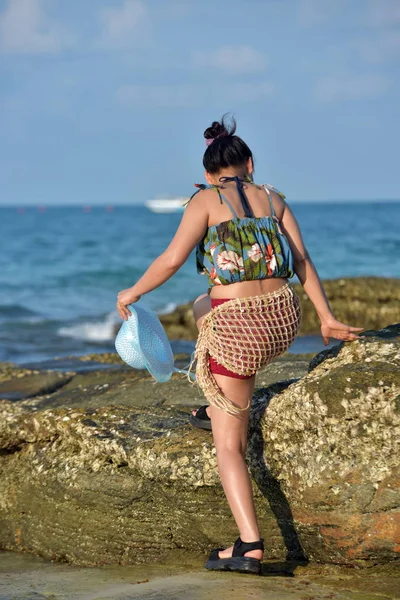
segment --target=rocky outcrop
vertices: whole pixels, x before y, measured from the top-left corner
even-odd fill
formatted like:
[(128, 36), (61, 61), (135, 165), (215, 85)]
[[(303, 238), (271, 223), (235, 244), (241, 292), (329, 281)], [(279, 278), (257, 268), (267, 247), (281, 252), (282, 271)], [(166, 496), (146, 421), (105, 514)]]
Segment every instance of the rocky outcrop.
[(257, 481), (262, 485), (267, 464), (272, 477), (276, 478), (290, 506), (304, 550), (310, 558), (323, 561), (350, 562), (359, 559), (378, 561), (394, 559), (400, 551), (400, 327), (396, 325), (378, 332), (366, 332), (361, 339), (323, 352), (311, 361), (308, 375), (295, 382), (283, 393), (274, 395), (265, 407), (265, 397), (253, 411), (253, 431), (250, 454), (253, 471)]
[[(0, 548), (29, 551), (50, 558), (88, 565), (113, 563), (128, 564), (164, 559), (178, 550), (208, 551), (217, 545), (230, 545), (238, 534), (220, 483), (211, 432), (194, 429), (187, 423), (192, 404), (200, 405), (201, 397), (184, 397), (194, 388), (176, 374), (168, 384), (154, 384), (146, 374), (124, 368), (76, 374), (54, 393), (18, 401), (0, 401)], [(280, 359), (260, 373), (250, 418), (248, 459), (261, 531), (266, 541), (266, 558), (310, 558), (317, 561), (353, 564), (387, 561), (397, 557), (400, 549), (399, 530), (399, 372), (400, 325), (380, 332), (369, 332), (358, 340), (322, 353), (311, 362)], [(170, 384), (169, 393), (155, 403), (143, 405), (142, 394), (147, 390), (149, 400)]]
[[(400, 279), (394, 279), (374, 277), (357, 277), (323, 281), (323, 286), (336, 318), (353, 326), (363, 327), (367, 329), (379, 329), (398, 321), (400, 317)], [(176, 340), (180, 339), (195, 340), (197, 336), (197, 331), (192, 312), (192, 303), (179, 306), (172, 312), (160, 317), (170, 339)], [(302, 308), (302, 320), (300, 335), (311, 334), (320, 334), (320, 324), (314, 308), (300, 284), (293, 284), (294, 288), (300, 297)]]

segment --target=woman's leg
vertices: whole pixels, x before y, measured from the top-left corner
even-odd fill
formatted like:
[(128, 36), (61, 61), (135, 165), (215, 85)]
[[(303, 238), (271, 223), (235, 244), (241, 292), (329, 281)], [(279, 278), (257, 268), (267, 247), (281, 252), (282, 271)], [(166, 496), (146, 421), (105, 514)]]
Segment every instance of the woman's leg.
[[(245, 461), (247, 442), (248, 421), (250, 408), (236, 416), (229, 415), (211, 404), (206, 410), (208, 415), (211, 419), (213, 436), (217, 454), (218, 467), (222, 485), (235, 520), (242, 540), (248, 542), (260, 539), (259, 530), (255, 510), (251, 483), (247, 465)], [(240, 379), (214, 374), (215, 379), (225, 395), (240, 407), (245, 407), (254, 392), (255, 377), (247, 379)], [(196, 324), (199, 329), (204, 318), (211, 309), (211, 301), (208, 294), (204, 294), (196, 299), (193, 305), (193, 311)], [(261, 560), (263, 555), (262, 550), (252, 550), (244, 555)], [(220, 559), (232, 556), (233, 546), (219, 552)], [(192, 412), (195, 414), (197, 409)]]
[[(250, 407), (239, 415), (233, 416), (210, 404), (210, 413), (214, 443), (217, 455), (218, 468), (223, 488), (242, 540), (248, 542), (260, 540), (260, 534), (254, 504), (252, 487), (249, 472), (245, 459), (247, 444), (248, 423)], [(214, 374), (215, 379), (225, 395), (229, 398), (239, 407), (244, 407), (253, 394), (255, 381), (255, 377), (243, 380), (229, 377), (222, 375)], [(262, 560), (263, 550), (252, 550), (244, 555)], [(232, 556), (233, 546), (219, 552), (220, 559)]]

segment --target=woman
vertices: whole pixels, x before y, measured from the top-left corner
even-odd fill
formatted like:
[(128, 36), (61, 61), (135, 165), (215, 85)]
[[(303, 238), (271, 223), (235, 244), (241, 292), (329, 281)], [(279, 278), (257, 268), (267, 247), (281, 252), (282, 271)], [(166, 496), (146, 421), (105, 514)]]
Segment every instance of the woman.
[(221, 481), (240, 534), (233, 546), (211, 550), (206, 569), (260, 573), (264, 547), (259, 531), (248, 470), (245, 460), (249, 412), (257, 370), (287, 350), (298, 331), (301, 317), (299, 299), (287, 280), (296, 273), (307, 295), (313, 303), (321, 322), (321, 333), (326, 346), (331, 338), (347, 341), (354, 340), (363, 328), (352, 327), (335, 320), (319, 278), (305, 246), (296, 220), (283, 195), (270, 186), (253, 184), (253, 156), (247, 144), (235, 134), (236, 124), (234, 119), (229, 127), (224, 117), (221, 122), (214, 122), (204, 133), (207, 147), (203, 159), (207, 186), (201, 185), (188, 204), (176, 234), (168, 247), (152, 264), (136, 285), (118, 293), (117, 309), (122, 319), (127, 319), (130, 313), (127, 306), (165, 282), (183, 265), (193, 249), (197, 246), (197, 270), (207, 276), (210, 286), (207, 293), (197, 298), (193, 307), (199, 335), (196, 347), (196, 378), (210, 405), (193, 412), (190, 421), (198, 426), (207, 421), (211, 424)]

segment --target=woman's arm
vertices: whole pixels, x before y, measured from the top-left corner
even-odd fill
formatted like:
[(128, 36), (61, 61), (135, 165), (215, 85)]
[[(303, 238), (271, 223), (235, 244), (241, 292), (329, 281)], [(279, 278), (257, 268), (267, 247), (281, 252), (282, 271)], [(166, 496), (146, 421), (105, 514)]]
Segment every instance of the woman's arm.
[(208, 212), (204, 201), (203, 192), (199, 192), (189, 203), (185, 210), (179, 226), (171, 242), (165, 251), (155, 259), (144, 274), (132, 287), (118, 293), (117, 309), (120, 316), (126, 320), (130, 315), (127, 305), (137, 301), (141, 296), (157, 288), (173, 276), (185, 262), (192, 251), (205, 234), (208, 226)]
[(281, 222), (282, 228), (287, 238), (292, 251), (294, 262), (294, 269), (307, 295), (313, 304), (320, 320), (321, 324), (321, 333), (326, 346), (329, 342), (329, 337), (349, 341), (360, 337), (351, 332), (362, 331), (363, 328), (352, 327), (337, 321), (331, 309), (320, 279), (313, 263), (303, 241), (301, 233), (297, 222), (291, 210), (285, 201), (279, 198), (279, 203), (283, 203), (284, 207)]

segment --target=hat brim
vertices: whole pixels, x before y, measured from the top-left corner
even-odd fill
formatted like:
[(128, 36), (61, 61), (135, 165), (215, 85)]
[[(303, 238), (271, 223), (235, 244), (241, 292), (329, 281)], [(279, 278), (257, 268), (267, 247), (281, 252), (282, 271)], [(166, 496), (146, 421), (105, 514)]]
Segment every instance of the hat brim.
[[(132, 318), (136, 321), (134, 323), (137, 334), (136, 345), (140, 350), (145, 368), (147, 369), (153, 378), (160, 382), (165, 382), (170, 379), (174, 370), (174, 358), (171, 346), (169, 340), (163, 327), (156, 314), (143, 306), (140, 306), (136, 305), (129, 305), (131, 316), (128, 320)], [(146, 338), (150, 334), (153, 339), (152, 348), (157, 347), (158, 354), (155, 357), (149, 350), (149, 345)], [(162, 370), (159, 369), (160, 365), (162, 365)]]

